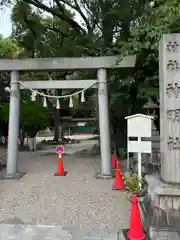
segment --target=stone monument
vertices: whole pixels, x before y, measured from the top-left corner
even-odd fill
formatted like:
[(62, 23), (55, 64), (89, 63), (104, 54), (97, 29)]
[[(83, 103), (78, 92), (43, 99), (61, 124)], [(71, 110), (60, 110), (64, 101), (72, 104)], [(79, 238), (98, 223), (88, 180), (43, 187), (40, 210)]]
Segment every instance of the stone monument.
[[(168, 34), (163, 36), (160, 42), (159, 53), (159, 71), (160, 105), (160, 147), (161, 167), (160, 174), (145, 176), (148, 183), (148, 192), (151, 197), (153, 206), (157, 209), (159, 209), (159, 222), (161, 219), (162, 211), (166, 213), (165, 222), (166, 228), (174, 227), (174, 232), (176, 228), (180, 230), (180, 34)], [(159, 239), (157, 235), (155, 239)]]

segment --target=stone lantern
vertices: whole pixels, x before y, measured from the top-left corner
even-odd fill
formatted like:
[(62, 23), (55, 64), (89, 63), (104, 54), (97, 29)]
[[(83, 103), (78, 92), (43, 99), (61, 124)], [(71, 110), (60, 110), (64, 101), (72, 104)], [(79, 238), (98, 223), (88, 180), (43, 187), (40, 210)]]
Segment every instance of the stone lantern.
[(158, 116), (157, 115), (157, 109), (159, 109), (159, 107), (156, 103), (152, 102), (153, 101), (149, 99), (147, 103), (142, 107), (145, 109), (147, 109), (147, 114), (154, 117), (154, 121), (152, 121), (152, 153), (155, 152), (160, 152), (160, 134), (154, 122), (157, 121)]
[[(152, 135), (151, 133), (152, 151), (151, 159), (150, 161), (153, 166), (154, 169), (159, 168), (160, 160), (160, 134), (158, 128), (157, 130), (157, 125), (155, 125), (155, 121), (160, 121), (158, 120), (157, 109), (159, 112), (159, 108), (158, 104), (157, 104), (153, 102), (149, 99), (147, 103), (142, 107), (145, 109), (147, 109), (147, 114), (154, 117), (154, 121), (152, 121)], [(159, 122), (158, 123), (159, 125)]]
[(156, 110), (160, 108), (159, 107), (156, 103), (152, 102), (153, 101), (149, 99), (147, 103), (142, 107), (145, 109), (147, 109), (147, 114), (151, 116), (156, 117)]

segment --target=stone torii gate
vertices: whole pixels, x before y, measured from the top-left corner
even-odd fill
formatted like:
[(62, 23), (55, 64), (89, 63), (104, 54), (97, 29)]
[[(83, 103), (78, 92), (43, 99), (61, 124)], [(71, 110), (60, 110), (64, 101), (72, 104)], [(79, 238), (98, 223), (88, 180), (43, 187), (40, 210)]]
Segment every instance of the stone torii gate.
[[(25, 174), (18, 172), (17, 168), (18, 158), (18, 148), (19, 126), (20, 98), (20, 71), (41, 71), (78, 70), (97, 69), (98, 98), (99, 108), (99, 118), (100, 136), (101, 158), (101, 172), (96, 176), (100, 178), (112, 178), (111, 163), (110, 138), (109, 123), (108, 101), (107, 88), (107, 76), (106, 69), (121, 68), (132, 68), (135, 66), (136, 56), (130, 56), (126, 57), (120, 61), (119, 57), (109, 56), (107, 57), (67, 58), (49, 58), (27, 59), (16, 59), (10, 60), (4, 59), (0, 60), (0, 71), (6, 71), (11, 72), (11, 80), (10, 103), (9, 123), (8, 138), (8, 144), (7, 167), (5, 178), (12, 179), (17, 179), (23, 176)], [(95, 80), (88, 81), (82, 80), (78, 83), (76, 80), (76, 86), (70, 81), (66, 80), (64, 81), (49, 81), (43, 82), (39, 81), (35, 82), (26, 82), (25, 84), (32, 88), (43, 88), (44, 84), (49, 88), (55, 88), (59, 85), (60, 88), (79, 88), (88, 87)]]

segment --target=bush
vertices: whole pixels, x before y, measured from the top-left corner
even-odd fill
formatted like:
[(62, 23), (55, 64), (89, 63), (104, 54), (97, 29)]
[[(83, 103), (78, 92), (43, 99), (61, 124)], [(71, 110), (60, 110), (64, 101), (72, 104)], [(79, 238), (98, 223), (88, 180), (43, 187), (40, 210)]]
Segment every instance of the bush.
[[(20, 111), (20, 128), (22, 128), (24, 132), (26, 132), (27, 133), (29, 137), (35, 137), (38, 131), (40, 130), (44, 130), (49, 124), (49, 115), (47, 109), (42, 106), (40, 102), (34, 102), (27, 100), (28, 101), (23, 101), (21, 102)], [(8, 124), (9, 118), (9, 103), (5, 103), (0, 106), (0, 121), (5, 122), (3, 123)]]
[(47, 109), (48, 108), (45, 108), (38, 102), (25, 101), (21, 103), (20, 118), (20, 124), (23, 130), (27, 133), (29, 137), (35, 137), (38, 131), (43, 130), (49, 125), (49, 115)]
[(137, 174), (135, 173), (131, 173), (131, 174), (125, 177), (124, 178), (124, 183), (127, 190), (132, 193), (138, 193), (140, 191), (140, 187), (139, 186), (140, 182), (143, 183), (143, 180), (140, 180)]

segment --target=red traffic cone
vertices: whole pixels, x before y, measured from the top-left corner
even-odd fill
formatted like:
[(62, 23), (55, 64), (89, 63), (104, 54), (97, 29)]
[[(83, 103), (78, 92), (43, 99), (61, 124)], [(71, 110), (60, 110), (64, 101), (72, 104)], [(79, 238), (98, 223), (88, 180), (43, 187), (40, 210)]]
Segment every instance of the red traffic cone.
[(112, 168), (115, 169), (116, 168), (116, 164), (118, 159), (117, 160), (117, 156), (114, 152), (112, 155)]
[(130, 226), (129, 230), (127, 234), (127, 237), (131, 240), (144, 240), (146, 237), (145, 233), (143, 232), (143, 228), (141, 220), (140, 212), (138, 204), (138, 201), (136, 195), (133, 195), (131, 199), (131, 207), (130, 222)]
[(116, 169), (115, 180), (114, 187), (113, 185), (113, 190), (120, 190), (124, 188), (124, 185), (122, 177), (120, 170), (120, 164), (117, 160), (116, 166), (117, 165)]
[(58, 160), (57, 173), (56, 171), (55, 176), (64, 176), (68, 173), (64, 171), (64, 168), (62, 159), (62, 155), (60, 153), (58, 156)]

